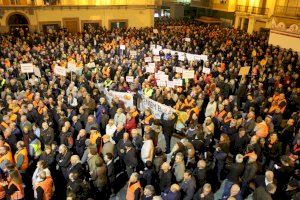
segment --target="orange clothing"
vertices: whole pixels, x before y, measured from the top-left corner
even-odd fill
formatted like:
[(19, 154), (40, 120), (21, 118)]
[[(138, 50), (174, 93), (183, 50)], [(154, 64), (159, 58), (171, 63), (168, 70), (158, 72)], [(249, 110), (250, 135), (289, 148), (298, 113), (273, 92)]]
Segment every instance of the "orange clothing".
[(257, 136), (261, 138), (265, 138), (267, 137), (269, 132), (269, 128), (264, 120), (263, 122), (261, 122), (257, 124), (256, 125), (255, 129), (256, 133)]
[(147, 116), (149, 117), (145, 117), (145, 121), (144, 119), (145, 124), (149, 124), (152, 119), (153, 119), (155, 118), (151, 115)]
[(11, 163), (14, 163), (13, 157), (11, 152), (10, 151), (6, 151), (8, 152), (4, 155), (0, 157), (0, 163), (5, 162), (3, 161), (7, 161)]
[(141, 187), (140, 182), (137, 182), (131, 185), (129, 184), (127, 189), (126, 200), (134, 200), (135, 197), (134, 194), (137, 189), (141, 189)]
[(22, 149), (17, 151), (14, 156), (15, 163), (19, 162), (18, 161), (18, 157), (21, 155), (23, 155), (23, 162), (20, 169), (22, 170), (26, 170), (28, 167), (29, 162), (28, 157), (28, 153), (26, 148), (24, 148)]
[(19, 189), (16, 191), (11, 195), (10, 194), (10, 199), (12, 200), (16, 200), (23, 199), (24, 197), (24, 189), (22, 183), (18, 183), (20, 184), (13, 182), (15, 181), (10, 181), (8, 188), (12, 185), (14, 185)]
[(91, 145), (95, 145), (98, 138), (102, 137), (101, 136), (99, 132), (94, 133), (90, 134), (90, 143)]
[(50, 176), (48, 177), (43, 181), (38, 183), (35, 187), (36, 190), (39, 186), (40, 187), (42, 188), (44, 192), (43, 195), (43, 200), (50, 200), (52, 198), (53, 192), (53, 181), (51, 177)]

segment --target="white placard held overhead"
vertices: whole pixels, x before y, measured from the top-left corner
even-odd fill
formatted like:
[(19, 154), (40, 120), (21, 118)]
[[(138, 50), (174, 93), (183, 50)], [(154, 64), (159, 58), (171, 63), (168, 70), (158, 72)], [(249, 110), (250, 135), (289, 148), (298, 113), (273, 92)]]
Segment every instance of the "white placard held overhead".
[(153, 29), (153, 33), (157, 34), (158, 32), (158, 30), (157, 29)]
[(68, 69), (72, 72), (76, 72), (77, 68), (76, 70), (76, 64), (71, 62), (68, 62), (67, 67), (68, 65)]
[(54, 73), (57, 75), (66, 76), (66, 68), (56, 65), (54, 68)]
[(136, 56), (137, 55), (137, 51), (131, 50), (130, 53), (131, 56)]
[(177, 73), (182, 73), (183, 72), (183, 68), (179, 67), (176, 67), (175, 70)]
[(162, 80), (157, 80), (156, 82), (158, 87), (166, 87), (167, 84), (166, 81)]
[(163, 49), (164, 54), (168, 54), (172, 52), (171, 51), (170, 49)]
[(169, 78), (168, 75), (162, 74), (159, 75), (160, 79), (160, 80), (164, 81), (168, 81)]
[(194, 61), (195, 59), (194, 54), (191, 54), (187, 53), (186, 56), (188, 61)]
[(41, 77), (41, 73), (39, 68), (38, 67), (34, 67), (33, 70), (34, 70), (34, 74), (38, 77)]
[(186, 43), (187, 42), (191, 42), (191, 39), (189, 38), (185, 38)]
[(160, 57), (158, 56), (154, 56), (153, 59), (154, 62), (159, 62), (160, 61)]
[(150, 57), (145, 57), (144, 61), (145, 59), (145, 62), (150, 63), (148, 62), (152, 62), (152, 58)]
[(120, 49), (123, 50), (125, 50), (126, 46), (124, 45), (120, 45)]
[(157, 48), (156, 47), (156, 45), (150, 45), (150, 50)]
[(183, 70), (182, 78), (187, 79), (193, 79), (194, 77), (194, 70)]
[(181, 79), (173, 79), (173, 82), (174, 86), (182, 86), (183, 84), (183, 80)]
[(174, 82), (172, 81), (167, 81), (167, 87), (172, 88), (174, 88)]
[(206, 74), (210, 74), (211, 69), (206, 67), (203, 67), (203, 68), (202, 72)]
[(33, 73), (34, 72), (33, 65), (32, 63), (22, 63), (21, 66), (21, 73)]
[(148, 66), (146, 68), (146, 72), (149, 73), (155, 73), (155, 63), (148, 63)]
[(183, 55), (179, 55), (178, 58), (178, 60), (183, 61), (185, 61), (185, 56)]
[(156, 45), (156, 50), (157, 48), (160, 52), (162, 50), (162, 46), (160, 45)]
[(126, 82), (132, 83), (133, 81), (134, 83), (134, 77), (132, 76), (126, 76)]
[(154, 55), (159, 55), (160, 50), (156, 49), (152, 49), (153, 56)]

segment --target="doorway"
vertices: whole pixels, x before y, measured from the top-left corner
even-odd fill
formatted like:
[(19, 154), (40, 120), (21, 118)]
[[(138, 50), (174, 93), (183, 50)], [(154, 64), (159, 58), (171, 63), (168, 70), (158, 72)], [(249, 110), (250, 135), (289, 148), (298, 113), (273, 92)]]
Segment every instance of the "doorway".
[(65, 27), (68, 31), (69, 32), (73, 34), (78, 33), (79, 31), (79, 18), (63, 18), (63, 23), (64, 29)]
[(128, 22), (127, 20), (112, 20), (114, 21), (110, 21), (110, 28), (112, 29), (121, 28), (125, 28), (126, 30)]
[(20, 35), (24, 34), (29, 31), (28, 25), (29, 27), (29, 21), (27, 17), (20, 13), (14, 13), (16, 14), (11, 14), (7, 19), (7, 26), (8, 26), (10, 31), (13, 32), (14, 32), (19, 35), (20, 33)]

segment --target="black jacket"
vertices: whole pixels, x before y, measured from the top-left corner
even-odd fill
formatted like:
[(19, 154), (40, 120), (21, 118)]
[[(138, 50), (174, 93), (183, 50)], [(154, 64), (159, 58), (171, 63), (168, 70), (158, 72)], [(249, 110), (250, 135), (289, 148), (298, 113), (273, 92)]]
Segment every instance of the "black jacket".
[(242, 163), (233, 163), (229, 169), (230, 169), (228, 176), (227, 174), (227, 179), (233, 183), (237, 183), (239, 180), (239, 179), (243, 173), (244, 169), (244, 164)]
[(43, 144), (46, 145), (51, 145), (53, 143), (54, 139), (55, 136), (54, 131), (50, 126), (49, 128), (45, 130), (43, 128), (41, 131), (40, 139)]
[(244, 173), (242, 177), (243, 182), (248, 182), (255, 178), (256, 173), (258, 169), (257, 163), (255, 162), (251, 162), (253, 163), (247, 163), (247, 165), (246, 165)]
[(125, 160), (125, 165), (130, 167), (133, 168), (137, 167), (138, 163), (137, 156), (136, 152), (134, 148), (132, 148), (127, 152), (125, 153), (124, 162)]
[(160, 190), (163, 191), (167, 189), (171, 186), (172, 182), (172, 173), (170, 169), (169, 171), (165, 173), (161, 170), (160, 169), (158, 176), (159, 174), (159, 182)]
[(197, 185), (197, 188), (202, 188), (205, 183), (206, 183), (207, 171), (206, 169), (201, 169), (197, 167), (194, 171), (193, 173), (195, 177)]

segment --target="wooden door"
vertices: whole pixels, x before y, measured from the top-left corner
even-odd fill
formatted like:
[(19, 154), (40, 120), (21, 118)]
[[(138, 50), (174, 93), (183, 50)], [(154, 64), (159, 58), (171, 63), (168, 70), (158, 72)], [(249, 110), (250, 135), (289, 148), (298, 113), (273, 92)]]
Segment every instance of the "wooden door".
[(75, 33), (79, 32), (79, 19), (75, 19), (77, 18), (73, 19), (63, 19), (64, 23), (64, 28), (65, 28), (70, 32), (74, 34)]

